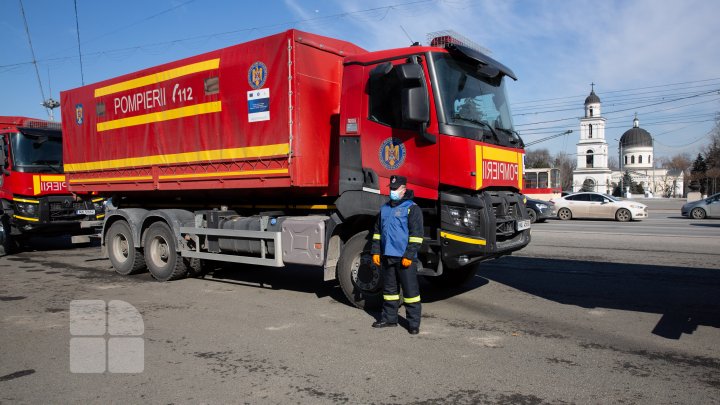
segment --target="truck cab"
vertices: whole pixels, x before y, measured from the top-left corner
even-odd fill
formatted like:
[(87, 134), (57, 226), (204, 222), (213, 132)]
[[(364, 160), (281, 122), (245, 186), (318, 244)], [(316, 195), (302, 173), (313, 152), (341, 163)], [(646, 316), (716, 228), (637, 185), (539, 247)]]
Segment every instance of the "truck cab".
[(443, 37), (426, 47), (419, 46), (358, 55), (346, 58), (340, 119), (340, 198), (337, 204), (341, 212), (360, 198), (359, 192), (387, 195), (390, 176), (396, 174), (408, 177), (408, 188), (414, 190), (416, 203), (423, 207), (426, 237), (424, 262), (427, 275), (465, 277), (472, 272), (470, 264), (511, 253), (526, 246), (530, 241), (529, 226), (522, 193), (523, 142), (514, 129), (505, 87), (506, 78), (516, 79), (510, 69), (479, 51), (459, 43), (450, 37)]
[[(91, 232), (91, 228), (82, 228), (84, 221), (97, 221), (104, 217), (103, 199), (89, 194), (80, 195), (69, 193), (63, 168), (62, 134), (59, 123), (21, 117), (0, 117), (0, 197), (0, 254), (7, 254), (18, 248), (22, 240), (33, 235), (48, 235), (71, 234), (75, 236), (81, 236)], [(77, 237), (76, 241), (88, 241)]]

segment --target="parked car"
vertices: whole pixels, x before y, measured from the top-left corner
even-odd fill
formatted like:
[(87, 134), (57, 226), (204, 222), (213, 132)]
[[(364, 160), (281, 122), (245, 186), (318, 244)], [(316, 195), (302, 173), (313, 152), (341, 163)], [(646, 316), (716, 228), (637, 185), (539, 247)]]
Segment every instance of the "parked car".
[(558, 219), (567, 220), (574, 218), (603, 218), (614, 219), (621, 222), (625, 222), (637, 219), (648, 218), (647, 206), (638, 202), (627, 200), (621, 200), (615, 197), (609, 195), (593, 192), (578, 192), (567, 196), (551, 200), (554, 204)]
[(531, 219), (531, 223), (540, 222), (545, 222), (549, 218), (553, 218), (555, 214), (554, 204), (549, 201), (527, 198), (526, 205), (528, 217)]
[(694, 219), (703, 219), (707, 217), (720, 217), (720, 193), (709, 196), (711, 197), (695, 201), (688, 202), (681, 207), (681, 215)]

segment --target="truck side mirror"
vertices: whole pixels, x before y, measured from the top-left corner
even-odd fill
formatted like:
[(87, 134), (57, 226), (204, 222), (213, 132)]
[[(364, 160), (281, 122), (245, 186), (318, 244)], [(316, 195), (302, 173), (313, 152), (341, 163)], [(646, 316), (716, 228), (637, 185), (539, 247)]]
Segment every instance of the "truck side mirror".
[(9, 175), (11, 173), (7, 169), (8, 149), (6, 143), (6, 136), (0, 136), (0, 169), (1, 173), (5, 175)]
[(402, 116), (404, 121), (416, 123), (425, 123), (429, 121), (429, 101), (422, 68), (420, 64), (405, 64), (396, 66), (397, 73), (400, 79), (401, 87)]
[(429, 113), (430, 109), (428, 91), (422, 66), (414, 63), (395, 66), (401, 87), (402, 118), (405, 123), (416, 124), (421, 124), (421, 136), (431, 143), (436, 143), (436, 139), (433, 135), (426, 133), (425, 128), (430, 118)]

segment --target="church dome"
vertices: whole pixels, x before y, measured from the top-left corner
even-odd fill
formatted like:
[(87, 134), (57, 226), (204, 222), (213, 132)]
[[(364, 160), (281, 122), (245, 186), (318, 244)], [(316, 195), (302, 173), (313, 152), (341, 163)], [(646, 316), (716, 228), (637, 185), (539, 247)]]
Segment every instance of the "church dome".
[(623, 148), (634, 147), (653, 147), (653, 141), (652, 137), (649, 132), (639, 127), (639, 122), (637, 118), (635, 118), (633, 127), (625, 132), (620, 139), (620, 143)]
[(598, 104), (601, 102), (599, 97), (594, 93), (594, 90), (591, 90), (591, 92), (589, 96), (585, 99), (585, 105), (592, 104)]

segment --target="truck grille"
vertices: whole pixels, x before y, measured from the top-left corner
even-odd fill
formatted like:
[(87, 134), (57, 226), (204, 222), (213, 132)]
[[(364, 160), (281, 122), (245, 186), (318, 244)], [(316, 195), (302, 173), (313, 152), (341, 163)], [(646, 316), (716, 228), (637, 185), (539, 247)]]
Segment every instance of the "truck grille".
[(49, 207), (50, 221), (61, 221), (74, 220), (85, 217), (82, 215), (77, 215), (76, 210), (82, 209), (86, 209), (84, 202), (75, 202), (66, 201), (62, 202), (50, 202)]
[(511, 238), (516, 234), (516, 222), (521, 215), (517, 215), (520, 211), (516, 195), (512, 193), (500, 193), (500, 194), (492, 196), (492, 206), (493, 212), (496, 222), (496, 241), (501, 242)]

